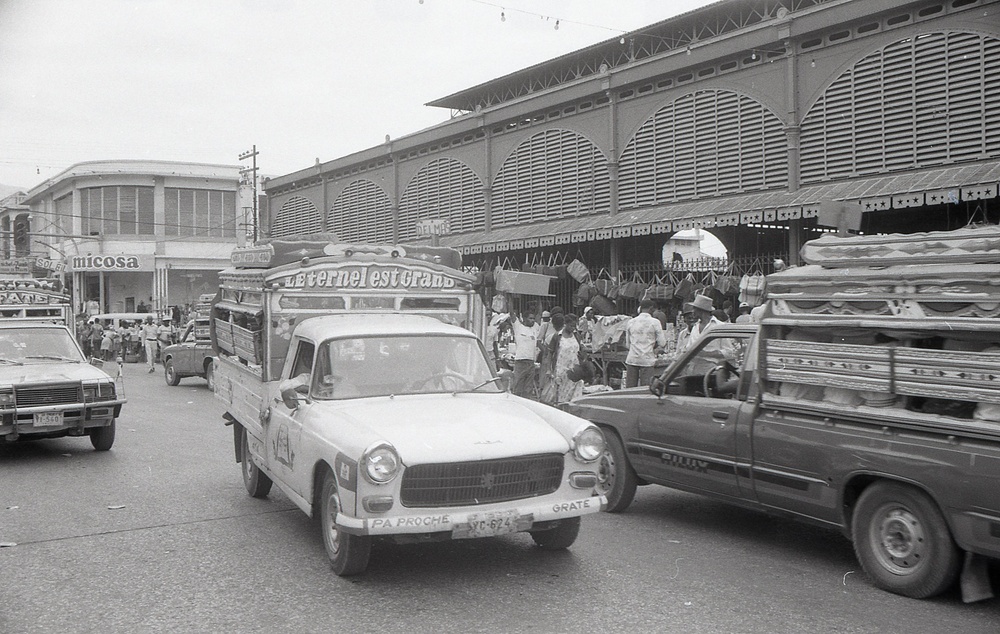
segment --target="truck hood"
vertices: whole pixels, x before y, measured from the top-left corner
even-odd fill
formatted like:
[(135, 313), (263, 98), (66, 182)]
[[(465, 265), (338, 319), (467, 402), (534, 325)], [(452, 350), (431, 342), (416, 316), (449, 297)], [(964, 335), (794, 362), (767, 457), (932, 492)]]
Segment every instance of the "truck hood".
[[(407, 465), (441, 462), (457, 462), (546, 453), (566, 453), (570, 448), (571, 440), (553, 426), (546, 417), (523, 403), (522, 399), (504, 394), (432, 394), (373, 399), (360, 399), (335, 403), (317, 402), (314, 406), (330, 410), (330, 418), (346, 419), (345, 423), (369, 429), (373, 442), (380, 440), (390, 442), (397, 450), (403, 463)], [(551, 411), (557, 415), (565, 415), (557, 410)]]
[(29, 361), (21, 365), (0, 365), (0, 386), (30, 383), (56, 383), (103, 379), (108, 381), (110, 377), (103, 370), (86, 363), (69, 363), (50, 361)]

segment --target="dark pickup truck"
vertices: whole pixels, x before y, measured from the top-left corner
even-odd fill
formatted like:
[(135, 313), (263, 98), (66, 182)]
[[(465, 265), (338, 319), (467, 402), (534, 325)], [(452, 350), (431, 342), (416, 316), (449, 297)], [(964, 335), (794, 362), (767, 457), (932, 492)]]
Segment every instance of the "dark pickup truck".
[[(987, 559), (1000, 557), (1000, 305), (995, 300), (1000, 266), (973, 261), (959, 266), (890, 266), (833, 271), (817, 266), (799, 267), (768, 277), (768, 304), (760, 324), (722, 325), (709, 329), (697, 344), (647, 387), (600, 393), (576, 399), (566, 409), (601, 426), (608, 445), (601, 475), (610, 513), (626, 510), (640, 484), (658, 484), (842, 530), (852, 541), (860, 563), (873, 582), (884, 589), (915, 598), (931, 597), (952, 586), (961, 572), (966, 601), (991, 597)], [(970, 290), (964, 299), (955, 288)]]

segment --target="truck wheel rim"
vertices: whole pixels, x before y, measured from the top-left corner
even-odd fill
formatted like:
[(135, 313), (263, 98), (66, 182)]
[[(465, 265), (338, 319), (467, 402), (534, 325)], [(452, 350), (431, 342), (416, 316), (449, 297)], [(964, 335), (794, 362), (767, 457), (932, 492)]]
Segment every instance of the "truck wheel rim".
[(331, 552), (335, 554), (339, 553), (340, 547), (339, 533), (336, 522), (336, 518), (339, 508), (339, 496), (335, 490), (330, 492), (328, 497), (327, 510), (325, 519), (327, 524), (326, 531), (326, 538)]
[(609, 451), (605, 451), (600, 458), (598, 466), (598, 488), (605, 493), (610, 490), (613, 485), (615, 476), (615, 462), (613, 457)]
[(928, 545), (922, 524), (918, 518), (906, 508), (895, 505), (886, 505), (880, 509), (872, 526), (871, 537), (873, 549), (881, 565), (893, 574), (906, 575), (914, 573), (927, 558)]

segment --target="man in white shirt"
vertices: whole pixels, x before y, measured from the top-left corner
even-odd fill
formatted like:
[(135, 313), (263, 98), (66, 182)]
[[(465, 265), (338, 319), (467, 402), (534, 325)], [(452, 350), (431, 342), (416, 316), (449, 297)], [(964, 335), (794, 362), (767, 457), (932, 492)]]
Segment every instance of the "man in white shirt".
[(141, 336), (146, 354), (146, 361), (149, 374), (155, 371), (154, 367), (157, 351), (158, 326), (153, 323), (153, 316), (146, 316), (144, 324), (141, 329)]
[(635, 387), (639, 385), (648, 385), (654, 374), (654, 367), (656, 359), (656, 349), (665, 347), (667, 342), (664, 331), (658, 319), (651, 316), (655, 308), (655, 304), (652, 300), (644, 299), (639, 303), (639, 314), (630, 320), (625, 332), (627, 345), (629, 350), (625, 361), (626, 371), (626, 387)]
[(686, 345), (688, 349), (694, 346), (705, 332), (714, 325), (723, 323), (713, 316), (714, 308), (714, 304), (710, 297), (703, 295), (696, 295), (695, 299), (691, 302), (685, 305), (685, 308), (690, 308), (694, 313), (696, 320), (692, 326), (690, 332)]
[(537, 345), (540, 327), (535, 321), (534, 316), (526, 310), (519, 319), (516, 314), (512, 318), (512, 328), (514, 339), (514, 360), (512, 392), (516, 395), (528, 398), (533, 396), (533, 386), (535, 375), (535, 361), (538, 350)]

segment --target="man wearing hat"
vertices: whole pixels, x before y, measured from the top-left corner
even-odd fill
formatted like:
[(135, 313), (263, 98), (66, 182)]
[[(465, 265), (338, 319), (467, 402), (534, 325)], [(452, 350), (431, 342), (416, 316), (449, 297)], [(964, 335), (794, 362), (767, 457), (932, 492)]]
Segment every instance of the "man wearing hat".
[(721, 322), (712, 314), (714, 310), (714, 305), (712, 299), (705, 295), (697, 295), (692, 302), (685, 304), (685, 309), (689, 309), (693, 312), (695, 319), (686, 342), (686, 347), (690, 348), (695, 345), (704, 333), (712, 326)]
[(751, 321), (750, 310), (751, 312), (751, 306), (746, 302), (742, 302), (739, 306), (739, 310), (740, 314), (736, 318), (734, 323), (750, 323)]

